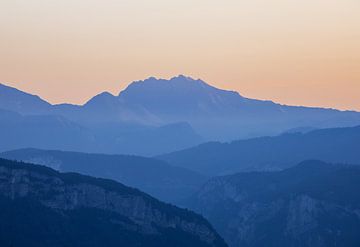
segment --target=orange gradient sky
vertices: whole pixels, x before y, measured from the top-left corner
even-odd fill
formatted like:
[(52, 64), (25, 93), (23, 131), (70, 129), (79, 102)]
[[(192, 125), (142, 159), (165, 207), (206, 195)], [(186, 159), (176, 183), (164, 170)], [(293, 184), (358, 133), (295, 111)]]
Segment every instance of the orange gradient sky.
[(116, 94), (132, 81), (154, 76), (168, 78), (178, 74), (183, 74), (202, 79), (217, 87), (239, 91), (244, 96), (262, 99), (269, 99), (286, 104), (331, 107), (335, 108), (360, 110), (360, 0), (168, 0), (0, 0), (0, 82), (39, 95), (53, 103), (67, 102), (83, 103), (92, 96), (106, 90)]

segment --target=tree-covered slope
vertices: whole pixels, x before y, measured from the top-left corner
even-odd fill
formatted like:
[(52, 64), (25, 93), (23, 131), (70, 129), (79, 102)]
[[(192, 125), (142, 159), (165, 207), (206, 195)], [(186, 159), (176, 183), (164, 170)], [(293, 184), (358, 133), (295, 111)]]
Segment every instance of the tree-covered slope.
[(188, 207), (204, 215), (231, 246), (257, 247), (264, 246), (320, 247), (343, 246), (360, 246), (360, 170), (359, 166), (334, 165), (318, 161), (307, 161), (283, 171), (271, 172), (247, 172), (215, 178), (206, 183), (198, 193), (188, 201)]
[(0, 159), (0, 246), (85, 246), (185, 246), (227, 246), (207, 221), (200, 216), (187, 210), (163, 203), (140, 191), (110, 180), (100, 179), (72, 173), (59, 173), (49, 168)]

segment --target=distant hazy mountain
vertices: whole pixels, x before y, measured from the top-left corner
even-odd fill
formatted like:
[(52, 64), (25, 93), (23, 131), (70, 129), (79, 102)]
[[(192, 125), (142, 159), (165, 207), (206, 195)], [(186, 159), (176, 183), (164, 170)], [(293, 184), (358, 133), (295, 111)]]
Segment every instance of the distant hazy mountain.
[(51, 151), (32, 149), (22, 149), (3, 153), (0, 153), (0, 157), (12, 160), (16, 160), (36, 164), (44, 165), (62, 172), (75, 172), (87, 175), (115, 180), (129, 186), (138, 188), (161, 200), (174, 203), (180, 202), (194, 193), (206, 182), (207, 178), (195, 172), (183, 168), (173, 167), (162, 161), (154, 159), (133, 156), (93, 154), (71, 152)]
[(202, 214), (211, 222), (219, 233), (223, 236), (230, 246), (257, 247), (263, 246), (276, 247), (281, 246), (304, 247), (325, 247), (340, 246), (355, 247), (360, 246), (360, 167), (332, 165), (317, 161), (307, 161), (293, 168), (279, 172), (257, 172), (243, 173), (222, 177), (218, 177), (211, 180), (193, 197), (189, 201), (189, 207)]
[(203, 144), (196, 147), (164, 155), (157, 157), (174, 165), (190, 169), (206, 174), (212, 175), (227, 174), (242, 171), (267, 170), (276, 170), (286, 168), (308, 159), (318, 159), (330, 162), (335, 162), (360, 164), (360, 126), (356, 127), (324, 129), (312, 131), (304, 134), (300, 133), (286, 134), (274, 137), (263, 137), (244, 140), (234, 141), (230, 143), (221, 143), (215, 142)]
[(131, 120), (143, 123), (154, 123), (188, 122), (202, 137), (214, 140), (230, 140), (252, 136), (271, 135), (281, 133), (289, 129), (310, 126), (317, 128), (351, 126), (360, 124), (360, 113), (354, 112), (344, 112), (331, 109), (286, 106), (267, 101), (256, 100), (243, 97), (237, 92), (218, 89), (202, 81), (183, 76), (178, 76), (169, 80), (159, 79), (152, 77), (142, 81), (133, 82), (117, 96), (109, 94), (104, 94), (91, 100), (84, 106), (91, 107), (94, 113), (102, 109), (102, 119), (112, 119), (116, 116), (127, 121)]
[(76, 122), (70, 120), (60, 115), (21, 115), (17, 113), (0, 109), (0, 134), (2, 138), (0, 142), (0, 152), (10, 150), (30, 147), (44, 149), (57, 149), (70, 151), (89, 152), (98, 152), (112, 154), (129, 154), (150, 156), (178, 150), (196, 145), (201, 143), (202, 138), (195, 133), (189, 124), (185, 123), (176, 123), (158, 127), (135, 124), (111, 123), (105, 123), (85, 126)]
[(149, 156), (177, 150), (193, 146), (201, 143), (202, 139), (187, 122), (154, 123), (153, 121), (138, 121), (135, 115), (131, 113), (131, 109), (121, 107), (113, 101), (119, 102), (117, 98), (106, 93), (96, 96), (83, 106), (67, 104), (51, 105), (37, 96), (22, 92), (14, 88), (0, 84), (0, 117), (2, 128), (0, 132), (5, 133), (12, 143), (0, 143), (0, 151), (31, 147), (35, 148), (68, 150), (92, 152), (132, 154)]
[(140, 246), (149, 247), (174, 246), (178, 247), (199, 246), (226, 247), (224, 242), (205, 219), (191, 211), (182, 209), (163, 203), (140, 191), (110, 180), (101, 179), (70, 173), (61, 174), (49, 168), (0, 159), (0, 246), (34, 247), (65, 246), (100, 247), (106, 246), (111, 247), (119, 246), (136, 247)]
[[(197, 80), (184, 76), (178, 76), (167, 80), (151, 77), (145, 80), (131, 83), (126, 89), (116, 96), (106, 92), (100, 94), (94, 97), (82, 106), (78, 106), (66, 104), (51, 106), (48, 114), (63, 116), (86, 127), (106, 123), (137, 124), (157, 127), (180, 122), (185, 122), (191, 125), (196, 133), (208, 140), (232, 140), (257, 136), (278, 134), (288, 130), (310, 126), (314, 128), (339, 127), (355, 126), (360, 124), (360, 112), (340, 111), (331, 109), (285, 106), (269, 101), (265, 101), (246, 98), (236, 92), (219, 89), (212, 86), (201, 80)], [(17, 102), (24, 102), (23, 98), (12, 94), (4, 99), (0, 98), (0, 108), (16, 111), (8, 102), (7, 98)], [(37, 111), (31, 110), (27, 111), (21, 110), (23, 114), (32, 114)], [(4, 90), (4, 94), (10, 90)]]
[(136, 124), (132, 124), (111, 122), (112, 123), (99, 123), (88, 127), (97, 137), (97, 142), (101, 144), (101, 147), (96, 152), (116, 154), (117, 153), (147, 156), (151, 156), (164, 153), (166, 150), (170, 150), (174, 151), (200, 144), (203, 140), (192, 128), (188, 123), (175, 123), (157, 127), (155, 126), (149, 126)]
[(41, 148), (84, 151), (93, 148), (98, 145), (95, 141), (95, 136), (87, 129), (61, 116), (33, 115), (23, 116), (17, 113), (0, 109), (0, 134), (1, 138), (0, 143), (0, 151), (22, 148), (32, 147)]

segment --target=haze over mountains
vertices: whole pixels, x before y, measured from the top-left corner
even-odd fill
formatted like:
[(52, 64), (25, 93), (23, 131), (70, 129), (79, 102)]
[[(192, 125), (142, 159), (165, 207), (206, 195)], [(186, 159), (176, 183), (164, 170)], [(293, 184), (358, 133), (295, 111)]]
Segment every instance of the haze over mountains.
[[(345, 164), (360, 165), (360, 112), (281, 105), (273, 102), (246, 98), (235, 92), (216, 88), (202, 81), (183, 76), (178, 76), (168, 80), (152, 78), (132, 83), (117, 96), (106, 92), (95, 96), (83, 105), (60, 104), (53, 105), (36, 96), (0, 84), (0, 157), (8, 160), (0, 160), (0, 245), (13, 246), (15, 238), (17, 246), (59, 246), (70, 243), (77, 246), (114, 246), (120, 243), (125, 246), (227, 246), (207, 221), (195, 214), (158, 201), (152, 197), (203, 213), (231, 246), (291, 246), (295, 247), (306, 246), (359, 246), (359, 167)], [(63, 174), (59, 172), (77, 172), (91, 177), (75, 174)], [(50, 169), (32, 164), (40, 164), (57, 170)], [(131, 186), (145, 192), (126, 187)], [(314, 159), (323, 161), (305, 161)]]
[(188, 202), (190, 208), (202, 214), (210, 221), (231, 247), (259, 247), (264, 246), (277, 247), (281, 246), (304, 247), (325, 247), (338, 246), (355, 247), (360, 245), (360, 196), (359, 192), (360, 184), (360, 166), (333, 165), (319, 161), (306, 161), (292, 168), (275, 172), (246, 172), (215, 178), (206, 183), (199, 192), (194, 195)]
[(210, 176), (229, 174), (241, 171), (252, 171), (279, 170), (293, 166), (304, 160), (315, 159), (335, 163), (360, 164), (360, 126), (355, 127), (322, 129), (303, 133), (286, 133), (278, 136), (270, 137), (262, 137), (235, 141), (228, 143), (210, 142), (191, 148), (163, 155), (156, 157), (174, 165), (190, 169)]
[[(248, 137), (267, 135), (276, 135), (289, 129), (307, 127), (317, 128), (351, 126), (360, 124), (360, 113), (356, 112), (317, 108), (285, 106), (268, 101), (264, 101), (245, 98), (236, 92), (218, 89), (202, 81), (183, 76), (178, 76), (169, 80), (159, 79), (152, 77), (142, 81), (133, 82), (117, 96), (105, 92), (94, 97), (82, 106), (66, 104), (52, 105), (38, 97), (4, 85), (0, 85), (0, 109), (20, 113), (24, 119), (19, 116), (9, 119), (9, 113), (1, 111), (0, 116), (4, 126), (3, 131), (9, 133), (19, 131), (15, 127), (20, 120), (29, 128), (24, 134), (32, 137), (31, 129), (37, 127), (28, 127), (32, 123), (44, 124), (45, 129), (55, 125), (62, 125), (63, 130), (61, 138), (75, 139), (71, 135), (76, 136), (77, 141), (85, 145), (72, 145), (65, 141), (60, 144), (51, 142), (61, 136), (55, 136), (46, 141), (40, 139), (35, 143), (36, 136), (26, 139), (31, 141), (25, 142), (9, 149), (33, 147), (38, 148), (93, 152), (134, 154), (150, 156), (178, 150), (193, 146), (208, 140), (228, 141)], [(26, 119), (30, 115), (42, 115), (39, 119)], [(72, 133), (74, 126), (80, 130), (76, 134)], [(11, 123), (15, 123), (14, 128), (10, 128)]]
[(137, 154), (150, 156), (168, 151), (173, 151), (202, 143), (202, 138), (194, 132), (191, 126), (185, 122), (177, 122), (166, 124), (156, 125), (151, 122), (145, 124), (141, 121), (131, 119), (127, 121), (126, 116), (115, 111), (108, 111), (106, 107), (112, 107), (103, 102), (105, 93), (95, 97), (83, 106), (70, 105), (66, 104), (60, 105), (51, 105), (40, 98), (0, 84), (0, 113), (1, 127), (0, 131), (10, 142), (0, 144), (0, 151), (31, 147), (46, 149), (59, 149), (71, 151), (85, 151), (89, 152)]
[(75, 172), (91, 176), (115, 180), (129, 186), (137, 188), (163, 201), (180, 204), (199, 189), (203, 183), (207, 181), (208, 177), (187, 169), (172, 166), (163, 161), (154, 159), (134, 156), (122, 155), (113, 155), (95, 154), (33, 149), (22, 149), (0, 153), (0, 157), (11, 160), (16, 160), (28, 163), (43, 165), (61, 172)]

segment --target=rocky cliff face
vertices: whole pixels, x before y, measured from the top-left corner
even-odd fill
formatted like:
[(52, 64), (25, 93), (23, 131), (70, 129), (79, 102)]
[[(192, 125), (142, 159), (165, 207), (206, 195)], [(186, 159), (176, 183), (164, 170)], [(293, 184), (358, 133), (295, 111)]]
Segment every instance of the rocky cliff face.
[(296, 247), (305, 246), (360, 246), (360, 202), (359, 189), (360, 169), (356, 167), (342, 167), (329, 165), (318, 162), (308, 162), (294, 168), (280, 172), (245, 173), (229, 176), (216, 178), (208, 182), (198, 194), (189, 202), (189, 206), (196, 211), (201, 213), (208, 219), (231, 246), (292, 246)]
[(123, 225), (127, 230), (131, 230), (135, 225), (138, 232), (147, 235), (158, 235), (162, 232), (158, 229), (174, 229), (179, 230), (196, 238), (208, 246), (225, 246), (224, 242), (206, 221), (201, 217), (189, 211), (178, 208), (161, 202), (139, 191), (109, 180), (98, 179), (74, 174), (62, 174), (44, 167), (23, 164), (0, 160), (0, 193), (3, 196), (12, 200), (24, 198), (30, 198), (37, 201), (42, 205), (58, 212), (63, 212), (72, 211), (84, 208), (89, 208), (114, 213), (128, 219), (131, 223)]

